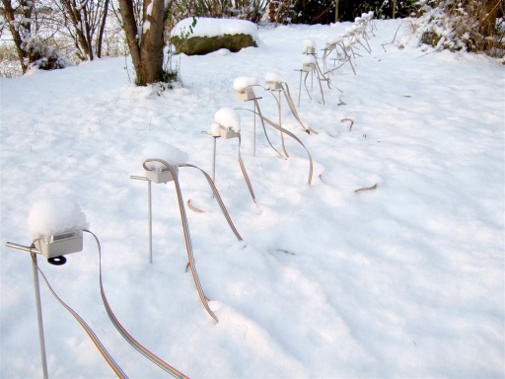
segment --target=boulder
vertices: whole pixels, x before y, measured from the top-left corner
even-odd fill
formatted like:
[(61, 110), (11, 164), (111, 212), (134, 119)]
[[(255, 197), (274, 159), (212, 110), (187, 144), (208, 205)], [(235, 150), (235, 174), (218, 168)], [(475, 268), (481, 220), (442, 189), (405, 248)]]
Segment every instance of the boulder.
[(248, 21), (235, 19), (194, 18), (189, 18), (181, 21), (175, 26), (171, 33), (171, 41), (174, 45), (178, 53), (182, 52), (188, 55), (203, 55), (224, 48), (228, 49), (232, 52), (236, 52), (245, 47), (258, 47), (257, 26), (253, 23)]

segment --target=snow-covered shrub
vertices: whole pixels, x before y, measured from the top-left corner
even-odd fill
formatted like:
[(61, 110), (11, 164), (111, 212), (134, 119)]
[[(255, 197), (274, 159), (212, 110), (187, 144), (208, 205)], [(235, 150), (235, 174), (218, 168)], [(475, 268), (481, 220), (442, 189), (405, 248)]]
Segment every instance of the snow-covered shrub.
[(253, 22), (258, 23), (265, 12), (269, 0), (208, 0), (203, 2), (198, 0), (173, 0), (170, 4), (169, 30), (180, 21), (186, 18), (200, 17), (221, 18), (236, 18)]
[(415, 28), (420, 39), (420, 43), (430, 45), (439, 50), (481, 52), (501, 58), (505, 56), (505, 31), (503, 27), (503, 18), (496, 18), (501, 7), (502, 15), (504, 7), (500, 0), (494, 0), (483, 2), (479, 0), (468, 0), (456, 2), (445, 0), (434, 1), (430, 0), (421, 0), (421, 15), (415, 22)]
[(23, 71), (19, 61), (15, 45), (12, 43), (6, 43), (5, 41), (1, 41), (0, 46), (0, 77), (10, 78), (22, 75)]
[(61, 56), (56, 49), (44, 43), (37, 38), (33, 38), (27, 42), (23, 43), (23, 48), (28, 54), (30, 58), (31, 63), (28, 65), (32, 68), (37, 68), (45, 70), (50, 70), (64, 68), (73, 65), (73, 64)]

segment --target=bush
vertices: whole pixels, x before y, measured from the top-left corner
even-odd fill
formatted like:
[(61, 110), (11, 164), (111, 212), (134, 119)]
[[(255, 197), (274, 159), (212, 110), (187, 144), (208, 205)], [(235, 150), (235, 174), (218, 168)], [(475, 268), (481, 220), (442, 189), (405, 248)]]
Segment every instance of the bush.
[(420, 32), (420, 42), (432, 46), (438, 50), (446, 49), (452, 51), (482, 52), (502, 59), (505, 54), (505, 30), (503, 26), (503, 11), (504, 6), (501, 0), (467, 0), (456, 3), (452, 1), (434, 1), (422, 0), (421, 15), (415, 23)]
[(269, 0), (173, 0), (170, 4), (169, 30), (183, 19), (190, 17), (234, 18), (246, 20), (258, 23), (261, 19), (266, 10)]
[[(314, 24), (327, 24), (335, 22), (335, 0), (294, 0), (293, 8), (294, 12), (293, 23)], [(389, 0), (339, 0), (338, 17), (340, 21), (354, 21), (355, 18), (366, 12), (373, 11), (377, 18), (388, 18), (392, 16), (393, 12), (393, 3)], [(395, 13), (396, 17), (406, 17), (411, 15), (415, 6), (416, 0), (403, 0), (395, 2)]]

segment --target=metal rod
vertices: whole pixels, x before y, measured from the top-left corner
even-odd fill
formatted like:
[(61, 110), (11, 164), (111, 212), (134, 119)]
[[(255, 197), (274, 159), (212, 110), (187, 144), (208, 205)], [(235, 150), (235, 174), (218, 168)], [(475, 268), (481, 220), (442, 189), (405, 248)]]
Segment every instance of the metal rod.
[[(279, 111), (279, 127), (282, 127), (282, 101), (281, 92), (283, 91), (278, 91), (279, 99), (278, 105)], [(284, 133), (280, 132), (281, 140), (282, 143), (283, 141), (283, 134)]]
[(253, 111), (253, 135), (253, 156), (256, 157), (256, 113), (257, 109), (256, 102), (254, 102)]
[(303, 70), (300, 70), (300, 79), (299, 92), (298, 107), (300, 107), (301, 91), (302, 84), (302, 80)]
[(311, 70), (311, 93), (313, 93), (313, 88), (314, 70), (315, 69)]
[[(212, 179), (215, 185), (215, 177), (216, 159), (216, 148), (217, 142), (216, 144), (217, 137), (213, 137), (213, 156), (212, 175)], [(214, 193), (212, 193), (212, 197), (214, 198)]]
[(15, 243), (7, 242), (6, 245), (8, 247), (33, 253), (41, 253), (35, 248), (17, 244)]
[(42, 366), (43, 374), (44, 379), (48, 378), (47, 362), (45, 344), (43, 323), (41, 303), (40, 294), (40, 290), (38, 273), (37, 266), (37, 256), (35, 252), (31, 252), (33, 275), (35, 293), (35, 297), (37, 312), (37, 317), (39, 334), (39, 338), (41, 357)]
[(323, 105), (325, 105), (325, 99), (323, 89), (321, 82), (321, 79), (320, 81), (318, 76), (318, 80), (321, 94), (322, 95)]
[(149, 249), (148, 256), (149, 263), (152, 263), (152, 210), (151, 189), (151, 180), (145, 177), (141, 176), (139, 176), (131, 175), (130, 178), (134, 180), (148, 181), (148, 240)]
[(137, 176), (131, 175), (130, 178), (135, 180), (148, 181), (150, 180), (145, 177), (139, 176)]
[(152, 263), (152, 209), (151, 188), (151, 180), (148, 180), (148, 224), (149, 244), (149, 263)]

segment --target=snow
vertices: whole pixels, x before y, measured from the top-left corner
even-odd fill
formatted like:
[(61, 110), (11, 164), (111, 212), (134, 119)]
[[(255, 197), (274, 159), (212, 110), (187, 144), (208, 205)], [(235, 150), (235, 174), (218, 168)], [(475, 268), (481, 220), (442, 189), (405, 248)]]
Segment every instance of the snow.
[(154, 5), (154, 1), (155, 0), (151, 1), (148, 5), (146, 9), (146, 15), (148, 16), (152, 16), (153, 9)]
[(303, 64), (306, 65), (315, 65), (317, 61), (314, 55), (305, 55), (307, 56), (303, 56), (302, 61)]
[[(504, 68), (497, 60), (467, 53), (431, 52), (409, 40), (409, 20), (375, 21), (377, 29), (370, 39), (372, 54), (361, 49), (354, 62), (357, 76), (347, 64), (333, 74), (332, 81), (343, 93), (323, 85), (326, 105), (322, 103), (317, 83), (310, 99), (303, 86), (297, 111), (302, 122), (320, 133), (305, 133), (282, 97), (282, 125), (303, 141), (314, 161), (313, 186), (306, 185), (307, 154), (297, 142), (285, 136), (288, 159), (277, 158), (258, 126), (256, 151), (253, 157), (253, 103), (234, 100), (233, 79), (242, 76), (264, 77), (265, 73), (278, 71), (289, 85), (294, 102), (298, 106), (300, 46), (306, 38), (322, 46), (352, 24), (264, 27), (257, 32), (263, 44), (230, 55), (179, 56), (184, 86), (160, 94), (153, 88), (130, 85), (124, 58), (97, 60), (66, 69), (1, 80), (1, 260), (0, 269), (1, 301), (0, 378), (41, 377), (30, 254), (5, 247), (7, 241), (29, 245), (32, 236), (25, 223), (32, 204), (44, 198), (72, 198), (79, 204), (102, 245), (104, 287), (111, 306), (121, 324), (148, 349), (190, 377), (253, 378), (405, 377), (501, 378), (504, 374), (505, 98)], [(206, 180), (195, 170), (180, 168), (179, 179), (184, 198), (206, 213), (187, 211), (199, 280), (220, 323), (215, 323), (202, 308), (191, 274), (185, 272), (187, 257), (174, 184), (152, 185), (153, 233), (153, 264), (148, 263), (147, 183), (130, 179), (130, 175), (143, 175), (144, 150), (155, 143), (168, 144), (188, 153), (189, 162), (211, 173), (214, 140), (201, 132), (214, 122), (215, 111), (225, 107), (236, 109), (241, 118), (242, 157), (262, 213), (251, 199), (237, 160), (237, 139), (216, 139), (216, 185), (234, 223), (245, 242), (237, 242), (211, 195)], [(94, 240), (85, 233), (83, 251), (69, 256), (67, 264), (57, 267), (38, 261), (57, 293), (86, 320), (129, 377), (160, 378), (166, 374), (135, 351), (120, 337), (105, 314), (98, 287), (98, 259)], [(112, 371), (81, 327), (52, 297), (40, 283), (50, 378), (114, 378)], [(275, 122), (279, 119), (275, 94), (257, 91), (262, 114)], [(280, 133), (267, 125), (271, 143), (282, 152)], [(399, 26), (398, 43), (389, 45)], [(376, 184), (376, 189), (354, 192)]]
[[(257, 25), (249, 21), (236, 19), (219, 19), (200, 17), (191, 17), (179, 21), (172, 30), (171, 36), (184, 36), (189, 33), (189, 37), (212, 37), (224, 35), (235, 35), (240, 34), (249, 35), (258, 43), (260, 40), (258, 36), (258, 30)], [(195, 18), (197, 24), (193, 26)]]
[[(154, 159), (162, 160), (171, 165), (177, 167), (178, 165), (188, 163), (189, 159), (189, 155), (187, 153), (168, 143), (151, 143), (143, 150), (143, 154), (142, 160), (138, 163), (142, 164), (145, 160)], [(159, 170), (166, 168), (162, 163), (156, 162), (146, 162), (146, 167), (150, 169)]]
[(269, 82), (280, 83), (285, 82), (285, 81), (281, 75), (277, 72), (267, 72), (265, 75), (265, 82)]
[(259, 85), (259, 82), (258, 77), (254, 76), (242, 76), (234, 79), (233, 84), (233, 89), (238, 92), (242, 93), (248, 89), (250, 87), (254, 86)]
[(315, 41), (311, 39), (308, 39), (303, 41), (303, 47), (302, 52), (304, 53), (311, 54), (315, 52), (316, 45)]
[(48, 198), (41, 199), (32, 205), (28, 217), (28, 225), (31, 235), (34, 240), (44, 236), (50, 236), (62, 234), (73, 231), (86, 229), (89, 227), (86, 218), (79, 205), (74, 199), (68, 198)]
[(227, 107), (223, 107), (216, 112), (214, 118), (215, 122), (226, 129), (230, 129), (238, 133), (239, 133), (241, 129), (241, 125), (240, 116), (237, 111), (231, 108)]
[(143, 24), (142, 29), (143, 34), (146, 34), (150, 29), (151, 24), (149, 20), (145, 20)]

